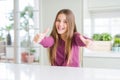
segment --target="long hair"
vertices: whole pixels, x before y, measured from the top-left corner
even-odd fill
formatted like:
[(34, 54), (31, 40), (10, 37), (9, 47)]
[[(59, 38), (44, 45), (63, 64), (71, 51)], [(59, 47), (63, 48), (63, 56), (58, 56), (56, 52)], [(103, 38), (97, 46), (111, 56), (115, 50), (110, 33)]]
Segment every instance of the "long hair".
[(49, 54), (50, 52), (49, 56), (51, 64), (51, 65), (55, 65), (54, 64), (56, 58), (56, 54), (57, 50), (56, 52), (58, 46), (58, 42), (60, 38), (60, 36), (57, 32), (56, 25), (55, 25), (57, 18), (59, 14), (64, 14), (66, 17), (67, 25), (68, 27), (66, 36), (65, 49), (65, 51), (66, 59), (68, 66), (71, 59), (71, 55), (72, 41), (73, 36), (74, 32), (76, 32), (77, 31), (75, 21), (75, 17), (72, 11), (68, 9), (63, 9), (61, 10), (57, 13), (57, 14), (54, 22), (52, 31), (50, 35), (51, 36), (54, 38), (54, 45), (53, 46), (49, 48)]

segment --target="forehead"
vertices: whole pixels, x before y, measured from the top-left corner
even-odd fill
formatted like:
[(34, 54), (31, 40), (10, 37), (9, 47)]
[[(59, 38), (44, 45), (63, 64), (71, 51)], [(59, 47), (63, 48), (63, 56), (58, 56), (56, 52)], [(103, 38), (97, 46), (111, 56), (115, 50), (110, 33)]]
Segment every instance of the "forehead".
[(66, 19), (66, 15), (64, 14), (59, 14), (57, 17), (57, 19)]

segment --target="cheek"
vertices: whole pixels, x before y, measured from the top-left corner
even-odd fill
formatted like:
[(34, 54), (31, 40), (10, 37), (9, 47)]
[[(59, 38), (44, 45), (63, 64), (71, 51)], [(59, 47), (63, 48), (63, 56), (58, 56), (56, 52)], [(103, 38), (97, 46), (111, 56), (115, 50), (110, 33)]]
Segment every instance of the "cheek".
[(58, 27), (56, 23), (55, 27), (57, 30)]
[(58, 23), (56, 21), (55, 25), (57, 29), (58, 26)]
[(68, 30), (67, 24), (65, 27), (66, 31)]

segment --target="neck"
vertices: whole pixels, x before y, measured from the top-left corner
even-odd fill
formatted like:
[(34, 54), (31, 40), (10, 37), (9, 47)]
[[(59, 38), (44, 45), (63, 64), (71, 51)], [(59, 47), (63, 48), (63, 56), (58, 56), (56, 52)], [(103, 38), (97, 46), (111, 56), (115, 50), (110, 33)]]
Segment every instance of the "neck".
[(65, 35), (61, 35), (61, 39), (65, 41), (66, 41), (66, 36)]

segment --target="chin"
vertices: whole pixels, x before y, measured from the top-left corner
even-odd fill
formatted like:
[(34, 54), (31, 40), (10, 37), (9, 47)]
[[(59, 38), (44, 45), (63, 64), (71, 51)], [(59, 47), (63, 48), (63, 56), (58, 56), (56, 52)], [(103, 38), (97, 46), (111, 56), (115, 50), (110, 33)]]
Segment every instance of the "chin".
[(58, 31), (58, 34), (60, 34), (60, 35), (64, 33), (60, 33)]
[(64, 34), (66, 31), (67, 30), (57, 30), (58, 34)]
[(64, 32), (59, 32), (58, 30), (58, 34), (64, 34)]

